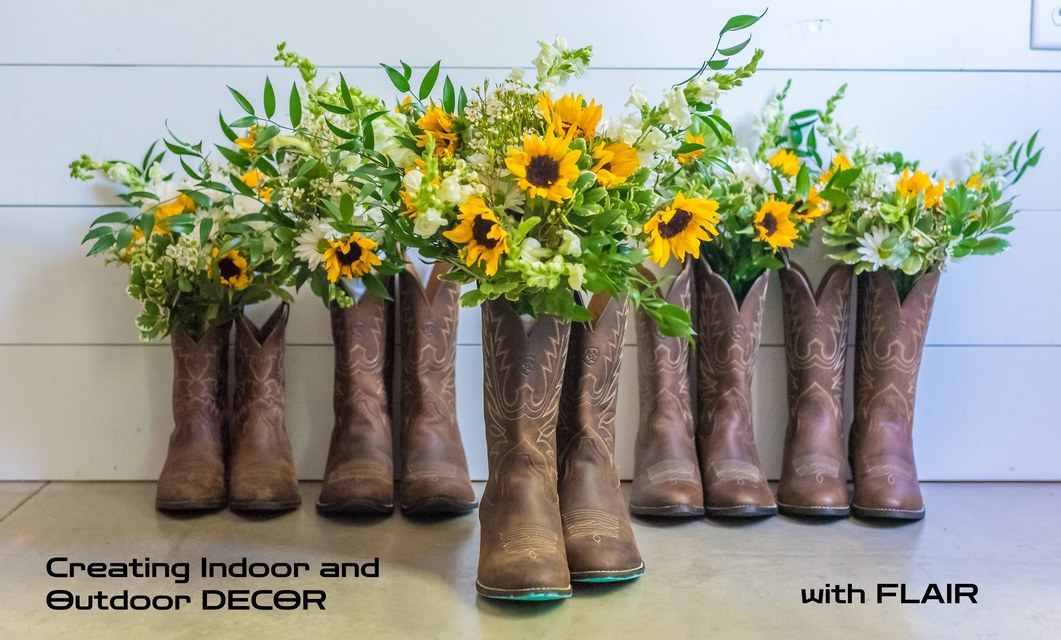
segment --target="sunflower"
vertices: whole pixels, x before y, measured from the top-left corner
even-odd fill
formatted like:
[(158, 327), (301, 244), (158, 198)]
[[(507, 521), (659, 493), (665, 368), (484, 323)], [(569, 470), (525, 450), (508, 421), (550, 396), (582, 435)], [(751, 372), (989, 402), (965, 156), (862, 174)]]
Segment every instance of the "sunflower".
[(596, 163), (591, 169), (596, 175), (598, 183), (605, 188), (621, 184), (639, 168), (639, 159), (637, 150), (622, 142), (607, 144), (601, 141), (593, 151), (593, 157)]
[(602, 118), (602, 105), (597, 105), (593, 100), (585, 107), (582, 95), (567, 94), (554, 103), (548, 94), (542, 93), (539, 98), (538, 107), (549, 126), (558, 136), (591, 140), (595, 137), (597, 126)]
[(550, 129), (543, 138), (537, 136), (525, 135), (523, 149), (509, 147), (509, 157), (504, 160), (510, 172), (519, 178), (519, 187), (527, 192), (530, 197), (543, 197), (556, 202), (574, 195), (567, 183), (577, 180), (580, 174), (577, 163), (582, 151), (569, 149), (570, 139), (558, 137)]
[(966, 184), (967, 188), (979, 191), (983, 188), (984, 182), (979, 173), (974, 173), (969, 179)]
[(215, 246), (212, 253), (217, 266), (221, 284), (228, 286), (236, 290), (243, 290), (250, 284), (250, 275), (247, 269), (247, 261), (235, 250), (230, 251), (222, 256), (218, 257), (218, 250)]
[(788, 150), (782, 149), (775, 154), (769, 161), (770, 165), (780, 170), (785, 174), (789, 176), (795, 176), (799, 173), (801, 166), (799, 158), (792, 152)]
[(763, 205), (757, 213), (754, 219), (754, 224), (759, 233), (759, 240), (767, 242), (772, 248), (775, 254), (779, 247), (794, 247), (793, 242), (799, 234), (791, 218), (792, 204), (776, 201), (772, 196)]
[(810, 222), (828, 212), (829, 208), (829, 204), (823, 198), (819, 196), (816, 188), (811, 186), (806, 204), (806, 209), (801, 211), (804, 205), (803, 200), (798, 200), (792, 207), (792, 212), (798, 219), (806, 222)]
[(172, 216), (181, 214), (194, 212), (196, 208), (195, 202), (190, 197), (182, 193), (175, 198), (163, 204), (158, 205), (155, 211), (155, 221), (154, 232), (165, 233), (170, 233), (169, 228), (161, 224), (163, 220)]
[[(677, 160), (680, 164), (684, 164), (693, 160), (698, 159), (701, 155), (704, 149), (698, 149), (690, 152), (678, 154)], [(691, 133), (687, 132), (686, 135), (686, 143), (703, 145), (703, 134), (694, 137)]]
[(648, 243), (652, 261), (664, 267), (672, 254), (683, 263), (687, 254), (692, 254), (694, 258), (699, 258), (701, 241), (711, 241), (713, 235), (719, 235), (715, 225), (719, 222), (718, 205), (717, 201), (692, 198), (686, 198), (680, 191), (672, 203), (666, 208), (655, 214), (644, 226), (644, 231), (648, 236)]
[[(259, 169), (253, 169), (240, 177), (243, 183), (253, 189), (258, 189), (260, 185), (264, 183), (266, 177)], [(258, 191), (259, 198), (265, 203), (269, 203), (273, 188), (263, 188)]]
[(845, 171), (851, 169), (852, 165), (849, 159), (845, 155), (839, 154), (834, 158), (830, 169), (821, 177), (821, 181), (826, 184), (832, 179), (833, 175), (839, 171)]
[(328, 281), (335, 282), (341, 276), (349, 278), (357, 278), (371, 271), (373, 266), (382, 264), (375, 252), (378, 243), (355, 232), (347, 240), (334, 240), (328, 239), (329, 248), (325, 250), (322, 260), (326, 263)]
[(441, 157), (454, 155), (457, 136), (453, 131), (453, 116), (437, 106), (431, 106), (424, 115), (417, 120), (416, 124), (424, 133), (416, 136), (418, 147), (426, 147), (426, 135), (430, 134), (435, 140), (436, 146), (435, 156)]
[(467, 266), (475, 265), (482, 261), (486, 261), (485, 272), (489, 277), (497, 273), (500, 257), (508, 252), (507, 243), (508, 233), (501, 225), (494, 211), (479, 197), (471, 196), (465, 205), (459, 207), (458, 226), (451, 230), (444, 232), (444, 236), (454, 242), (467, 245), (465, 260)]

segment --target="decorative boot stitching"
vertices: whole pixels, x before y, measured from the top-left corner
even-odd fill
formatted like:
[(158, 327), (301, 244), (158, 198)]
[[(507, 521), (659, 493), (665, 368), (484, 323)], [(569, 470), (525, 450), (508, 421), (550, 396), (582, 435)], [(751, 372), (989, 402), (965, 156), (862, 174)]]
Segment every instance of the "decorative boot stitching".
[(600, 543), (603, 537), (619, 538), (619, 518), (612, 514), (603, 511), (592, 509), (578, 509), (563, 514), (562, 519), (566, 535), (572, 538), (591, 536), (594, 541)]

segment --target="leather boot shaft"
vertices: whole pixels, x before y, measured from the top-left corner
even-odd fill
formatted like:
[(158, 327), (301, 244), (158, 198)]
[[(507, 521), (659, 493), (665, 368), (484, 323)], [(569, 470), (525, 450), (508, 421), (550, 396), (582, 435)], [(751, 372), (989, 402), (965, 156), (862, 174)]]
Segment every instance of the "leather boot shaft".
[(484, 380), (484, 410), (490, 477), (480, 503), (481, 542), (477, 584), (478, 592), (488, 597), (515, 598), (565, 597), (572, 593), (557, 491), (556, 424), (567, 353), (570, 324), (553, 316), (542, 316), (527, 329), (509, 301), (500, 298), (482, 304)]
[(704, 259), (698, 261), (697, 296), (697, 397), (698, 411), (697, 432), (706, 511), (708, 515), (741, 516), (769, 515), (776, 512), (776, 505), (758, 457), (753, 433), (751, 385), (754, 366), (761, 337), (762, 319), (769, 274), (765, 271), (753, 284), (742, 302), (738, 303), (727, 281), (712, 270)]
[(285, 337), (289, 307), (282, 303), (261, 328), (256, 327), (244, 314), (236, 320), (236, 375), (235, 412), (231, 434), (232, 450), (230, 461), (230, 507), (239, 510), (279, 510), (297, 507), (301, 502), (291, 447), (285, 425), (285, 382), (284, 373)]
[(198, 341), (193, 340), (183, 328), (178, 327), (170, 334), (174, 366), (172, 405), (174, 428), (170, 438), (167, 456), (156, 490), (156, 507), (168, 510), (189, 510), (222, 508), (227, 502), (225, 463), (225, 439), (229, 338), (232, 326), (228, 323), (211, 329)]
[(427, 287), (422, 286), (420, 277), (409, 267), (399, 275), (399, 285), (402, 368), (401, 379), (401, 396), (402, 512), (452, 514), (465, 513), (475, 508), (476, 503), (457, 420), (455, 381), (456, 348), (460, 290), (459, 284), (437, 280), (442, 264), (438, 264)]
[(566, 551), (572, 580), (621, 579), (638, 577), (644, 568), (633, 534), (615, 463), (615, 426), (620, 367), (622, 362), (627, 321), (627, 303), (600, 292), (588, 305), (596, 320), (572, 324), (559, 411), (557, 432), (558, 458), (558, 488)]
[(389, 337), (388, 308), (389, 302), (366, 291), (358, 301), (346, 309), (333, 304), (331, 308), (331, 324), (335, 354), (333, 407), (335, 419), (326, 466), (324, 481), (316, 508), (323, 512), (360, 513), (389, 513), (393, 511), (393, 445), (388, 390), (387, 365)]
[(853, 266), (834, 264), (824, 276), (815, 295), (802, 268), (793, 263), (779, 272), (783, 303), (785, 349), (787, 369), (788, 415), (781, 479), (777, 497), (779, 508), (786, 513), (809, 516), (841, 516), (849, 513), (844, 456), (842, 415)]
[(857, 321), (855, 383), (855, 413), (851, 433), (850, 453), (856, 493), (851, 508), (860, 516), (919, 519), (924, 513), (914, 458), (912, 432), (917, 378), (940, 274), (934, 270), (919, 277), (905, 299), (901, 301), (894, 280), (887, 271), (862, 273), (859, 277)]
[[(686, 339), (668, 337), (661, 334), (650, 316), (639, 308), (635, 312), (638, 347), (639, 428), (636, 440), (634, 476), (629, 510), (636, 515), (657, 516), (700, 516), (704, 513), (702, 484), (696, 451), (695, 428), (692, 406), (689, 343)], [(664, 298), (666, 302), (679, 307), (692, 314), (693, 285), (693, 266), (690, 260), (672, 282)]]

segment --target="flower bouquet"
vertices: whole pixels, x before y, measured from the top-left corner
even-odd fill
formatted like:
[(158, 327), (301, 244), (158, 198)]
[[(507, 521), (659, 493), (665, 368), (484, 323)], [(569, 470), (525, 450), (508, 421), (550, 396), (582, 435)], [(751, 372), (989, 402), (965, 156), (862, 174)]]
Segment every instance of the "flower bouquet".
[[(161, 509), (193, 510), (215, 508), (278, 509), (296, 506), (300, 501), (289, 444), (266, 462), (276, 473), (263, 485), (260, 440), (249, 434), (273, 424), (282, 425), (282, 376), (283, 328), (291, 295), (281, 288), (290, 279), (291, 267), (278, 258), (277, 246), (267, 228), (267, 211), (272, 194), (263, 172), (247, 165), (213, 163), (199, 144), (188, 144), (172, 135), (163, 144), (178, 158), (186, 176), (179, 178), (161, 168), (165, 150), (154, 156), (154, 144), (139, 165), (122, 161), (97, 162), (85, 155), (70, 165), (73, 178), (89, 179), (96, 170), (130, 191), (117, 196), (138, 210), (112, 212), (95, 219), (83, 242), (93, 242), (89, 255), (103, 254), (108, 261), (128, 265), (130, 272), (129, 294), (144, 305), (136, 323), (144, 340), (170, 335), (174, 358), (173, 400), (175, 427), (157, 489), (156, 506)], [(237, 378), (235, 425), (226, 433), (229, 342), (233, 320), (237, 320)], [(252, 327), (242, 313), (245, 306), (277, 296), (284, 301), (263, 331)], [(279, 422), (272, 414), (280, 410)]]
[(885, 154), (858, 140), (856, 131), (846, 135), (833, 123), (823, 123), (822, 134), (861, 171), (852, 185), (850, 201), (836, 207), (824, 229), (824, 243), (837, 249), (830, 257), (853, 267), (859, 275), (855, 383), (855, 416), (851, 431), (850, 455), (855, 482), (854, 513), (866, 518), (921, 519), (925, 512), (917, 480), (912, 438), (916, 382), (939, 277), (949, 261), (972, 255), (990, 255), (1005, 251), (1014, 213), (1013, 200), (1004, 198), (1005, 189), (1018, 181), (1041, 157), (1042, 149), (1035, 149), (1036, 134), (1024, 144), (1011, 143), (1004, 154), (994, 154), (987, 148), (982, 156), (970, 156), (970, 176), (959, 180), (928, 174), (898, 153)]

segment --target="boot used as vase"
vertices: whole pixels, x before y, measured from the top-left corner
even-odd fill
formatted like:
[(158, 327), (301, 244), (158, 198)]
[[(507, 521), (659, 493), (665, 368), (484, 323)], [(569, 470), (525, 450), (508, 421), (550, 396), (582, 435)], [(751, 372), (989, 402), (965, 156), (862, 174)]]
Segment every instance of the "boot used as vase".
[(762, 319), (769, 274), (765, 272), (754, 281), (741, 303), (737, 301), (728, 282), (712, 270), (705, 260), (698, 261), (697, 286), (697, 396), (698, 412), (697, 435), (706, 514), (710, 516), (732, 516), (753, 517), (777, 514), (777, 506), (758, 458), (753, 432), (751, 386), (754, 365), (761, 337)]
[(565, 544), (571, 581), (599, 582), (632, 579), (644, 574), (644, 567), (634, 537), (615, 462), (615, 427), (619, 380), (627, 321), (627, 304), (603, 292), (593, 296), (588, 307), (595, 320), (572, 324), (557, 427), (558, 489)]
[[(635, 311), (638, 342), (638, 374), (640, 418), (635, 450), (635, 466), (630, 505), (631, 513), (641, 516), (696, 517), (704, 514), (703, 489), (696, 452), (695, 429), (690, 391), (689, 342), (683, 338), (668, 337), (661, 334), (652, 318), (640, 309)], [(693, 277), (693, 266), (689, 261), (671, 283), (664, 300), (691, 313)], [(642, 270), (643, 275), (651, 277), (651, 273)]]
[(903, 301), (892, 276), (887, 270), (864, 273), (859, 276), (858, 293), (855, 378), (855, 412), (850, 438), (850, 455), (855, 487), (852, 511), (857, 517), (918, 520), (924, 517), (925, 511), (920, 491), (914, 458), (912, 432), (917, 378), (940, 274), (936, 269), (918, 277)]
[(171, 334), (174, 369), (172, 406), (175, 426), (169, 441), (167, 457), (156, 488), (156, 508), (164, 510), (194, 510), (217, 509), (224, 507), (228, 500), (225, 457), (228, 354), (231, 322), (211, 328), (199, 341), (193, 340), (183, 328), (177, 327)]
[(230, 508), (234, 510), (255, 511), (271, 511), (293, 509), (302, 504), (291, 447), (285, 425), (285, 386), (284, 371), (285, 337), (289, 308), (286, 303), (280, 305), (261, 328), (256, 327), (245, 315), (240, 315), (236, 323), (236, 385), (234, 418), (231, 432), (230, 481)]
[(481, 544), (476, 585), (480, 594), (494, 599), (545, 600), (570, 597), (572, 591), (557, 489), (556, 424), (567, 353), (570, 323), (548, 314), (527, 325), (508, 300), (500, 298), (482, 304), (484, 379), (484, 410), (489, 467), (489, 479), (480, 503)]
[(402, 431), (400, 436), (402, 459), (402, 484), (401, 507), (404, 513), (430, 515), (459, 515), (475, 510), (477, 503), (470, 478), (457, 420), (455, 369), (460, 288), (458, 284), (437, 279), (450, 268), (443, 263), (436, 263), (426, 288), (411, 265), (399, 274), (399, 288), (402, 363), (401, 384)]
[(788, 417), (781, 477), (776, 500), (780, 511), (789, 515), (832, 517), (849, 515), (842, 421), (845, 368), (853, 267), (843, 264), (833, 265), (825, 274), (815, 295), (803, 269), (794, 263), (779, 272), (783, 301), (788, 397)]
[(393, 446), (388, 390), (389, 302), (366, 291), (352, 306), (343, 309), (334, 303), (331, 308), (331, 323), (335, 354), (333, 406), (335, 417), (322, 489), (316, 506), (320, 513), (358, 514), (391, 514), (394, 507), (393, 472)]

